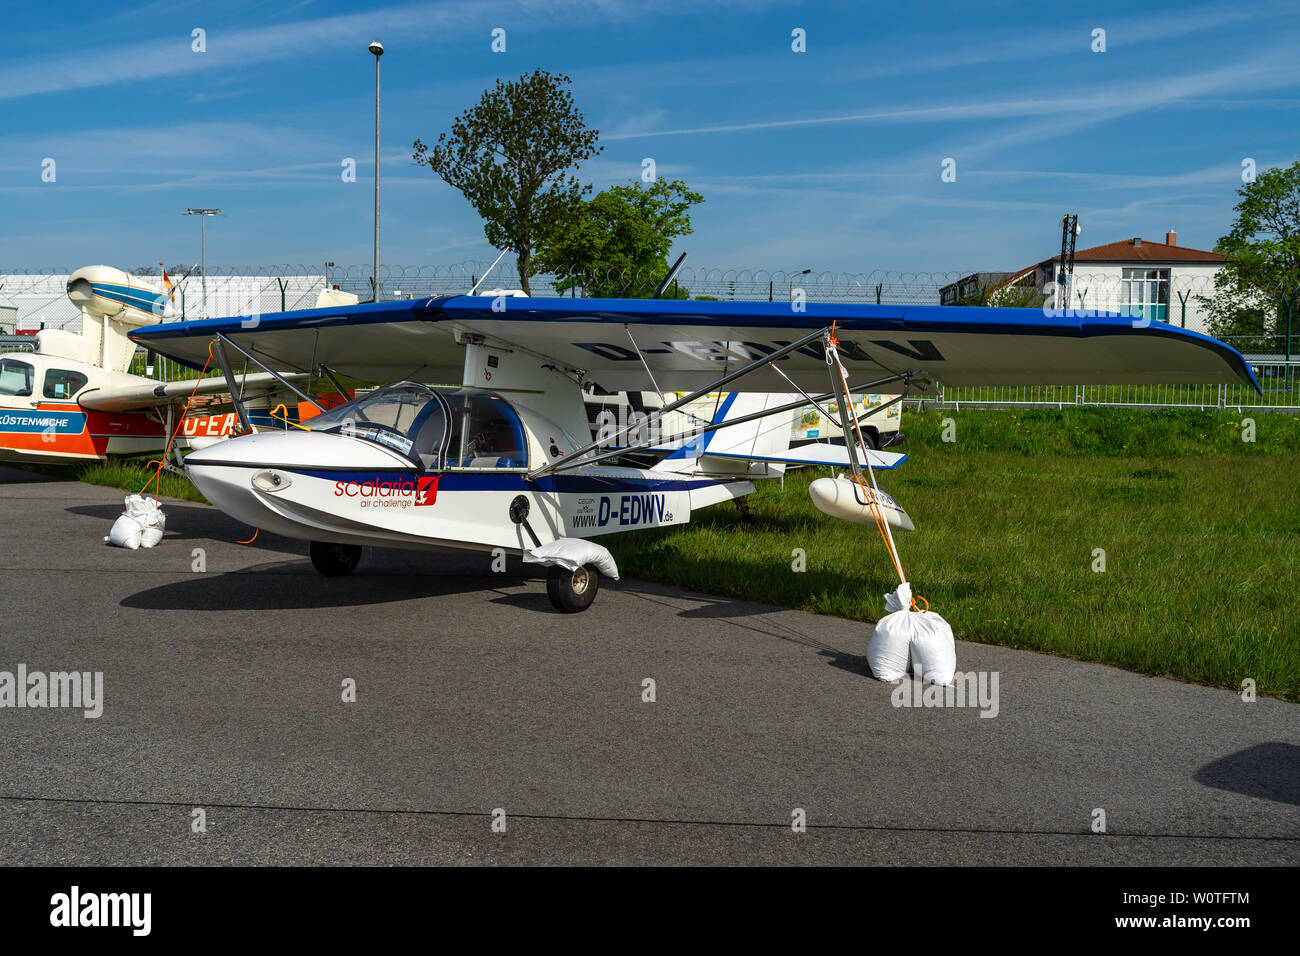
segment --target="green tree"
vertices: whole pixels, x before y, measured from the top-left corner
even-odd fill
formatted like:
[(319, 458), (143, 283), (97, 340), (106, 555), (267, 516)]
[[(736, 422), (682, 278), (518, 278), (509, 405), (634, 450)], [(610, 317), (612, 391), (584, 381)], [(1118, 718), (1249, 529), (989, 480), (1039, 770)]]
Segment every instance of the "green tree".
[(958, 304), (964, 306), (977, 306), (1019, 308), (1042, 308), (1045, 298), (1042, 292), (1034, 287), (1032, 274), (1025, 283), (1002, 283), (977, 288), (960, 300)]
[(1234, 209), (1238, 216), (1227, 235), (1219, 239), (1215, 250), (1228, 257), (1223, 269), (1216, 275), (1214, 297), (1200, 297), (1210, 314), (1208, 325), (1211, 334), (1219, 337), (1239, 335), (1267, 335), (1280, 338), (1286, 334), (1288, 309), (1293, 323), (1300, 319), (1300, 159), (1289, 166), (1266, 170), (1236, 191), (1240, 198)]
[(479, 103), (460, 115), (431, 147), (416, 139), (413, 158), (462, 192), (484, 220), (484, 234), (494, 248), (514, 251), (523, 290), (530, 292), (529, 278), (534, 272), (534, 247), (580, 202), (590, 186), (582, 186), (571, 171), (604, 147), (595, 146), (599, 131), (587, 128), (569, 90), (570, 78), (539, 69), (510, 82), (497, 81), (494, 88), (485, 91)]
[[(562, 292), (578, 287), (582, 295), (649, 297), (668, 272), (668, 254), (674, 239), (692, 232), (689, 209), (704, 198), (681, 182), (657, 179), (646, 188), (639, 180), (607, 189), (574, 207), (557, 228), (544, 241), (538, 251), (539, 266), (556, 275), (556, 290)], [(665, 293), (669, 297), (689, 298), (689, 292), (672, 288)]]

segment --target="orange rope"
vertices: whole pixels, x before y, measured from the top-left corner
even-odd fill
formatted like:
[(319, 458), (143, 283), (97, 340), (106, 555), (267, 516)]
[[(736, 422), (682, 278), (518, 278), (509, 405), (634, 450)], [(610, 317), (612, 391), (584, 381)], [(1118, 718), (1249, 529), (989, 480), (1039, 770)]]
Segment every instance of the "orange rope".
[[(874, 488), (867, 485), (858, 473), (853, 475), (854, 482), (862, 489), (887, 551), (902, 583), (906, 581), (896, 549), (886, 527), (886, 519), (875, 494)], [(866, 457), (867, 450), (860, 430), (860, 426), (851, 406), (851, 395), (842, 364), (836, 355), (836, 364), (843, 388), (843, 393), (850, 404), (849, 408), (841, 410), (841, 425), (847, 417), (852, 419), (853, 428), (859, 447)], [(916, 605), (917, 597), (925, 603), (927, 612), (929, 608), (928, 600), (918, 594), (912, 598), (911, 607), (915, 610), (920, 610)], [(838, 346), (838, 341), (835, 337), (833, 322), (830, 337), (832, 345)], [(864, 462), (867, 468), (871, 468), (869, 462)], [(849, 438), (847, 433), (845, 437), (847, 442)]]
[[(156, 461), (158, 466), (153, 476), (145, 483), (140, 492), (143, 497), (150, 484), (155, 484), (155, 501), (157, 505), (160, 488), (160, 475), (165, 465), (175, 440), (183, 428), (183, 422), (191, 407), (199, 384), (211, 363), (213, 358), (213, 344), (209, 343), (208, 357), (182, 412), (177, 421), (176, 428), (170, 436), (164, 450), (161, 460)], [(146, 462), (146, 467), (155, 463), (154, 459)]]
[[(294, 422), (288, 419), (287, 404), (281, 403), (269, 412), (270, 417), (283, 422), (287, 425), (303, 430), (310, 431), (310, 428)], [(284, 409), (284, 417), (280, 417), (275, 413)]]

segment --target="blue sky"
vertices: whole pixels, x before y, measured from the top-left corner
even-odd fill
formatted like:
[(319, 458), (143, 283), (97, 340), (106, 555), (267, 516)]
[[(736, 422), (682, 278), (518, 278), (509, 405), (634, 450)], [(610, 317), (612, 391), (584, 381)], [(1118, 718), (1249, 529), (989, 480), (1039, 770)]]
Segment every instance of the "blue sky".
[[(1068, 210), (1081, 215), (1081, 248), (1139, 234), (1153, 240), (1176, 228), (1180, 244), (1208, 249), (1228, 228), (1245, 157), (1264, 167), (1289, 164), (1300, 155), (1300, 15), (1293, 4), (1088, 4), (1061, 7), (1030, 3), (679, 3), (674, 0), (396, 3), (372, 6), (317, 0), (286, 4), (181, 2), (12, 4), (5, 10), (10, 46), (0, 67), (0, 269), (198, 260), (198, 220), (179, 215), (188, 206), (221, 206), (227, 218), (208, 221), (209, 264), (364, 263), (370, 260), (373, 150), (373, 60), (365, 46), (375, 36), (383, 40), (383, 260), (398, 265), (440, 265), (493, 258), (476, 214), (458, 193), (409, 159), (415, 137), (431, 141), (493, 81), (541, 68), (572, 75), (574, 97), (606, 148), (581, 171), (597, 189), (638, 176), (643, 158), (654, 157), (660, 177), (682, 178), (707, 198), (694, 214), (695, 233), (679, 244), (696, 267), (834, 271), (1011, 269), (1048, 257), (1059, 247), (1059, 217)], [(491, 30), (506, 29), (507, 52), (491, 53)], [(794, 28), (806, 30), (807, 53), (790, 50)], [(944, 158), (956, 160), (956, 182), (940, 181)], [(342, 182), (341, 162), (357, 162), (357, 182)], [(207, 52), (191, 51), (193, 29), (205, 30)], [(41, 182), (44, 159), (54, 159), (56, 182)], [(1106, 52), (1091, 51), (1096, 28), (1105, 29)]]

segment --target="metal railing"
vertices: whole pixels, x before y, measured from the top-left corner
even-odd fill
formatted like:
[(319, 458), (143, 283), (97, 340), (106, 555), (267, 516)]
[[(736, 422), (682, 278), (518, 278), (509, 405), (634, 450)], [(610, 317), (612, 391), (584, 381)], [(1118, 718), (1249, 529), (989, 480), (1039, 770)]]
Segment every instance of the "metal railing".
[(0, 334), (0, 353), (31, 352), (35, 348), (34, 336), (28, 335), (18, 335)]
[(916, 399), (917, 407), (992, 408), (1037, 406), (1061, 408), (1078, 405), (1153, 408), (1224, 409), (1282, 411), (1300, 411), (1300, 361), (1293, 361), (1289, 366), (1284, 362), (1253, 364), (1263, 395), (1243, 384), (1205, 384), (1057, 386), (941, 386), (937, 396)]

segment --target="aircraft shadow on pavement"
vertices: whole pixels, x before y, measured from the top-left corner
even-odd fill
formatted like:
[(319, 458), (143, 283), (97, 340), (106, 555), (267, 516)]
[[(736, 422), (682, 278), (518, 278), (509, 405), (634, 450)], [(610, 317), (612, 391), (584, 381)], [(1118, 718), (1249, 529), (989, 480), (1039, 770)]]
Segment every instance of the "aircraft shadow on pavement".
[[(485, 591), (524, 584), (523, 579), (509, 574), (487, 576), (478, 574), (396, 573), (389, 571), (367, 572), (364, 565), (350, 576), (329, 579), (318, 574), (305, 557), (294, 561), (270, 562), (239, 571), (214, 574), (195, 574), (192, 580), (176, 581), (131, 594), (121, 601), (121, 606), (136, 609), (191, 611), (227, 610), (233, 607), (243, 610), (302, 610), (373, 605)], [(541, 594), (540, 601), (550, 607), (546, 597)]]
[(41, 484), (65, 483), (76, 480), (72, 474), (59, 475), (30, 471), (24, 469), (0, 466), (0, 485)]
[(1300, 764), (1300, 746), (1284, 742), (1265, 742), (1215, 760), (1196, 771), (1192, 779), (1208, 787), (1293, 805), (1300, 805), (1300, 775), (1296, 772)]
[[(492, 603), (504, 606), (515, 607), (527, 612), (557, 614), (563, 613), (554, 607), (545, 593), (529, 591), (510, 594), (502, 594), (491, 599)], [(490, 587), (483, 590), (494, 590), (504, 582), (493, 581)], [(602, 594), (607, 585), (601, 585)], [(514, 583), (521, 584), (524, 582), (520, 579)], [(601, 600), (598, 595), (597, 601)]]
[[(776, 616), (791, 611), (787, 608), (757, 604), (750, 601), (675, 590), (668, 586), (636, 581), (619, 582), (618, 589), (674, 611), (679, 617), (724, 622), (742, 630), (762, 636), (775, 638), (815, 650), (832, 666), (874, 681), (866, 656), (845, 651), (809, 635)], [(862, 645), (864, 649), (871, 635), (872, 625), (863, 623)], [(681, 608), (673, 602), (682, 600), (696, 602), (696, 607)]]

